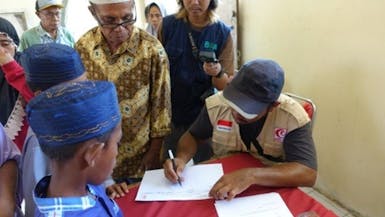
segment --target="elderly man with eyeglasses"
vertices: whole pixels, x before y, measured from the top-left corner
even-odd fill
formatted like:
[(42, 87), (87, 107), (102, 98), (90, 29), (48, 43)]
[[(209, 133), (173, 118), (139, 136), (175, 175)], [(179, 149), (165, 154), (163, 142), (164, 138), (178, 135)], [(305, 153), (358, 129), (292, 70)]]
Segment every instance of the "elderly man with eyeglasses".
[(21, 38), (19, 50), (22, 51), (31, 46), (35, 44), (56, 43), (64, 44), (70, 46), (74, 48), (75, 40), (70, 31), (61, 25), (61, 15), (63, 6), (61, 0), (37, 0), (35, 4), (36, 14), (40, 20), (40, 24), (28, 30), (23, 33)]
[(106, 80), (114, 82), (117, 89), (120, 108), (122, 115), (122, 124), (123, 136), (120, 143), (116, 166), (113, 173), (114, 181), (129, 183), (139, 181), (146, 169), (161, 168), (160, 154), (163, 138), (170, 133), (171, 112), (170, 91), (169, 62), (164, 49), (160, 42), (145, 31), (134, 26), (137, 16), (134, 0), (90, 0), (89, 10), (99, 25), (91, 29), (78, 40), (75, 46), (81, 56), (87, 72), (88, 79), (95, 80)]

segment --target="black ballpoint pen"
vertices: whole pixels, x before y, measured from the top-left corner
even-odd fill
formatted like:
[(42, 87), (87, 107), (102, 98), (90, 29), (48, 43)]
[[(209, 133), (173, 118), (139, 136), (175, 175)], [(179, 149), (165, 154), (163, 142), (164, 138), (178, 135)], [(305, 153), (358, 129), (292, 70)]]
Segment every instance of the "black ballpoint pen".
[(180, 177), (178, 175), (176, 169), (177, 169), (176, 166), (173, 154), (171, 150), (169, 148), (168, 153), (170, 158), (172, 162), (173, 168), (173, 169), (177, 175), (178, 179), (177, 180), (180, 186), (182, 186)]

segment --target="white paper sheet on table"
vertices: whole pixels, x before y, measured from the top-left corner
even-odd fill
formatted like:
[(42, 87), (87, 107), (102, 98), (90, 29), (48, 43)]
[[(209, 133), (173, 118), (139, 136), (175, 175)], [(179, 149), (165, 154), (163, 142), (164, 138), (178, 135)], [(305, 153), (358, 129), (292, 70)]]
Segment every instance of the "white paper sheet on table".
[(230, 201), (222, 200), (217, 200), (215, 203), (216, 210), (219, 217), (235, 217), (233, 216), (242, 217), (294, 217), (291, 213), (283, 200), (279, 194), (275, 192), (269, 193), (250, 196), (236, 198)]
[(164, 177), (164, 169), (152, 170), (146, 171), (139, 187), (135, 201), (157, 201), (180, 200), (200, 200), (209, 198), (208, 193), (212, 187), (223, 174), (222, 164), (203, 164), (184, 168), (182, 176), (184, 180), (181, 187), (178, 183), (174, 184)]

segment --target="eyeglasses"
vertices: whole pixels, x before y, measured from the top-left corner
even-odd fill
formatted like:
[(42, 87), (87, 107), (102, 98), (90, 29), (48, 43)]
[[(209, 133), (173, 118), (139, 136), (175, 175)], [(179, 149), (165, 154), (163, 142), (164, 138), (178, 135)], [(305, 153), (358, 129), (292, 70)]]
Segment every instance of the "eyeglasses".
[(137, 18), (136, 13), (136, 9), (134, 9), (132, 15), (128, 17), (123, 19), (123, 21), (119, 23), (111, 22), (102, 22), (98, 15), (96, 14), (95, 14), (94, 18), (95, 17), (99, 25), (103, 28), (107, 28), (113, 30), (121, 26), (125, 28), (134, 24), (135, 23)]
[(136, 21), (136, 17), (132, 19), (125, 20), (119, 23), (103, 23), (99, 21), (101, 20), (98, 20), (99, 25), (104, 28), (112, 29), (112, 30), (117, 28), (117, 27), (121, 26), (125, 28), (129, 26), (134, 24)]

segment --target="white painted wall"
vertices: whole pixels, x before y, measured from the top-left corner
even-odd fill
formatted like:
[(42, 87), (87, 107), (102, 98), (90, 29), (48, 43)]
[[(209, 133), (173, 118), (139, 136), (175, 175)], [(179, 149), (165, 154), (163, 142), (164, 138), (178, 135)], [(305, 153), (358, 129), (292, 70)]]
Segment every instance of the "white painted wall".
[(317, 187), (342, 203), (366, 216), (375, 217), (385, 217), (385, 139), (384, 135), (385, 123), (384, 101), (385, 87), (385, 41), (384, 13), (385, 1), (371, 0), (328, 0), (320, 1), (298, 0), (294, 1), (280, 0), (259, 1), (253, 0), (239, 0), (239, 7), (242, 57), (243, 61), (258, 57), (271, 58), (279, 62), (286, 72), (285, 90), (312, 98), (318, 106), (318, 112), (314, 130), (314, 136), (318, 152), (319, 172)]

